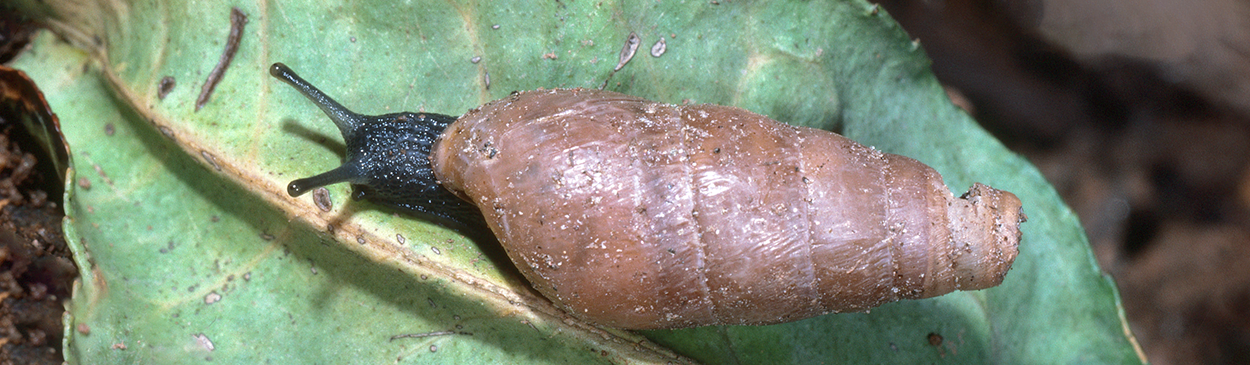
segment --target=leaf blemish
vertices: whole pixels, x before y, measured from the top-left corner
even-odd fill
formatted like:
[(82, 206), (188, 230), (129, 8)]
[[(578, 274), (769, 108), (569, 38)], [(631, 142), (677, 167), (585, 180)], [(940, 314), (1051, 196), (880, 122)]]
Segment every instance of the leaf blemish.
[(226, 47), (220, 58), (218, 63), (210, 73), (202, 86), (200, 95), (197, 99), (195, 106), (195, 111), (199, 111), (206, 103), (232, 61), (237, 50), (240, 42), (244, 26), (247, 22), (247, 16), (236, 7), (231, 9), (231, 29), (226, 43)]

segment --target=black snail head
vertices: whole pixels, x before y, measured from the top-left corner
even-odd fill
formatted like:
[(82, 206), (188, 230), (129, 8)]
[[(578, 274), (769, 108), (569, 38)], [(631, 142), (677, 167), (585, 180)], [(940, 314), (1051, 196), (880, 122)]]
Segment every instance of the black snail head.
[(476, 207), (460, 199), (439, 184), (434, 176), (429, 158), (432, 146), (438, 137), (457, 117), (437, 114), (405, 112), (373, 116), (358, 114), (347, 109), (298, 76), (283, 63), (274, 63), (270, 69), (270, 74), (294, 87), (315, 104), (334, 122), (343, 136), (346, 147), (345, 161), (341, 166), (321, 174), (292, 181), (288, 186), (288, 194), (294, 197), (319, 187), (342, 182), (351, 183), (354, 189), (353, 197), (404, 210), (429, 215), (463, 225), (473, 225), (481, 219)]

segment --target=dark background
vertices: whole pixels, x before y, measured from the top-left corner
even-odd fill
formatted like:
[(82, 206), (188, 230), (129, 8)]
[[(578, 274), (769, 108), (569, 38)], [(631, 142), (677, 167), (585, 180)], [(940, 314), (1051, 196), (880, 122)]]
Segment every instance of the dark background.
[(1051, 0), (1029, 1), (980, 0), (879, 1), (924, 48), (933, 61), (933, 70), (955, 101), (1009, 146), (1036, 164), (1081, 219), (1101, 267), (1117, 281), (1132, 330), (1153, 364), (1250, 363), (1250, 162), (1250, 2), (1238, 0)]

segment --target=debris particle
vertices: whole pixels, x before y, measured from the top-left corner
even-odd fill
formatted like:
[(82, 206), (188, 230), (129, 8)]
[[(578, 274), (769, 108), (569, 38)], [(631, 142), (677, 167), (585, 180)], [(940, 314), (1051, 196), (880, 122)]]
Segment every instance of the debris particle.
[(929, 344), (936, 347), (941, 345), (943, 341), (943, 337), (941, 335), (934, 333), (928, 333), (927, 337)]
[(77, 330), (80, 334), (85, 335), (89, 335), (90, 333), (90, 329), (88, 325), (84, 323), (79, 323), (76, 327)]
[(217, 171), (220, 172), (221, 168), (217, 162), (214, 156), (207, 151), (201, 150), (200, 153), (207, 163)]
[(546, 59), (550, 59), (553, 60), (558, 59), (558, 57), (554, 52), (550, 52), (543, 55), (542, 58)]
[(358, 244), (363, 245), (367, 244), (366, 243), (366, 241), (364, 237), (362, 236), (357, 236), (356, 240)]
[(479, 56), (475, 56), (470, 59), (470, 61), (471, 63), (476, 64), (480, 62), (482, 58)]
[(496, 30), (499, 29), (500, 29), (500, 25), (496, 24), (494, 25), (492, 25), (491, 28)]
[(201, 92), (195, 104), (195, 111), (200, 110), (205, 105), (230, 64), (238, 48), (242, 34), (244, 25), (247, 23), (247, 16), (237, 8), (231, 8), (231, 27), (229, 35), (226, 42), (226, 47), (217, 64), (211, 72), (202, 87)]
[(313, 191), (313, 200), (318, 209), (324, 212), (330, 212), (332, 207), (332, 202), (327, 188), (323, 187), (319, 187)]
[(618, 71), (624, 67), (634, 56), (640, 43), (640, 39), (635, 32), (631, 32), (621, 50), (618, 63), (615, 67), (613, 71)]
[(83, 177), (78, 180), (78, 186), (86, 190), (90, 190), (91, 186), (90, 180), (84, 177)]
[(403, 338), (419, 338), (439, 336), (454, 335), (456, 334), (456, 332), (450, 331), (438, 331), (434, 332), (420, 333), (395, 335), (390, 338), (390, 341)]
[(665, 39), (662, 35), (657, 42), (651, 47), (650, 53), (653, 57), (657, 57), (657, 58), (661, 56), (665, 53), (666, 49), (666, 43)]
[(398, 243), (402, 245), (406, 243), (406, 238), (400, 234), (396, 234), (396, 238)]
[(159, 100), (163, 100), (174, 88), (176, 85), (176, 80), (171, 76), (165, 76), (159, 81), (158, 86), (158, 93), (157, 95)]
[(123, 343), (116, 343), (112, 345), (111, 348), (115, 350), (124, 350), (127, 348), (125, 344)]
[(204, 299), (205, 304), (210, 304), (210, 305), (215, 303), (222, 299), (222, 296), (214, 291), (212, 291), (206, 295)]
[(216, 348), (213, 343), (205, 334), (201, 333), (192, 334), (193, 336), (201, 347), (208, 351), (212, 351)]

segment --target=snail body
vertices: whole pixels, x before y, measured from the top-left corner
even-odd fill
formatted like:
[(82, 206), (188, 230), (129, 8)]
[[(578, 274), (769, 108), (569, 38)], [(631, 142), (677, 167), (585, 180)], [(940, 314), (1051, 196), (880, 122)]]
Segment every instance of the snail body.
[[(338, 123), (349, 146), (347, 164), (330, 172), (291, 183), (291, 196), (328, 183), (352, 182), (372, 201), (461, 221), (481, 216), (533, 287), (571, 315), (608, 326), (631, 329), (677, 328), (710, 325), (783, 323), (831, 312), (860, 311), (895, 300), (933, 297), (957, 290), (975, 290), (999, 285), (1014, 260), (1020, 236), (1021, 203), (1013, 194), (976, 183), (962, 198), (953, 196), (936, 171), (910, 158), (879, 152), (831, 132), (787, 125), (742, 109), (715, 105), (672, 106), (609, 91), (561, 89), (519, 92), (472, 110), (458, 118), (429, 114), (375, 117), (359, 116), (341, 107), (278, 63), (270, 72), (300, 89)], [(419, 130), (428, 137), (391, 139), (362, 134), (367, 125), (388, 124)], [(356, 151), (388, 154), (384, 161), (400, 168), (369, 165)], [(341, 124), (336, 115), (355, 115), (359, 121)], [(390, 181), (384, 176), (404, 176), (407, 181)], [(421, 194), (406, 193), (416, 185)]]

